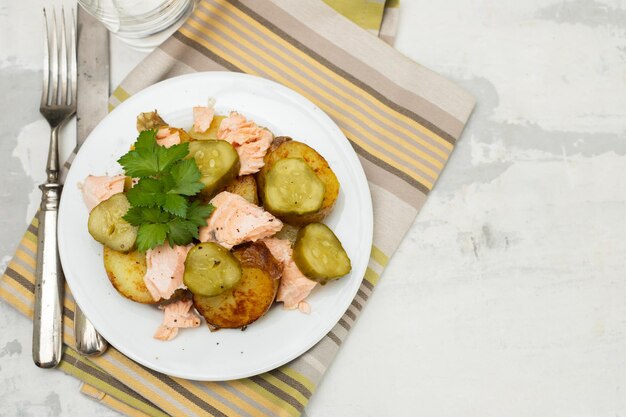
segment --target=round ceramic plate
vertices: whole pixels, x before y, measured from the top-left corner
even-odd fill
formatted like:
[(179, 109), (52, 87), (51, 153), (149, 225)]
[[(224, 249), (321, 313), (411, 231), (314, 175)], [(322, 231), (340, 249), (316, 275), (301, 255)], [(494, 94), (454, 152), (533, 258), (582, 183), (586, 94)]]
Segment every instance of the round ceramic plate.
[[(329, 332), (347, 309), (358, 289), (365, 272), (371, 248), (373, 224), (371, 199), (367, 181), (357, 156), (342, 132), (327, 115), (308, 100), (288, 88), (264, 79), (237, 73), (209, 72), (176, 77), (148, 87), (122, 103), (93, 130), (76, 157), (66, 180), (60, 206), (59, 221), (59, 252), (66, 279), (79, 306), (101, 334), (117, 349), (132, 359), (152, 369), (169, 375), (196, 380), (230, 380), (255, 375), (278, 367), (304, 353)], [(89, 175), (111, 175), (123, 173), (116, 160), (127, 151), (136, 138), (136, 116), (141, 112), (158, 109), (160, 115), (172, 126), (187, 128), (192, 125), (192, 106), (207, 104), (210, 97), (216, 100), (216, 114), (225, 114), (235, 109), (260, 125), (269, 128), (276, 136), (286, 135), (310, 145), (326, 158), (340, 181), (341, 189), (333, 212), (325, 221), (340, 239), (352, 261), (352, 273), (323, 287), (317, 286), (307, 300), (311, 307), (311, 314), (284, 310), (281, 303), (275, 304), (268, 313), (244, 331), (227, 329), (211, 333), (205, 324), (196, 329), (182, 329), (174, 340), (167, 342), (155, 340), (152, 336), (162, 320), (162, 312), (155, 307), (135, 303), (119, 295), (109, 282), (103, 266), (102, 246), (91, 238), (87, 230), (88, 213), (77, 184)]]

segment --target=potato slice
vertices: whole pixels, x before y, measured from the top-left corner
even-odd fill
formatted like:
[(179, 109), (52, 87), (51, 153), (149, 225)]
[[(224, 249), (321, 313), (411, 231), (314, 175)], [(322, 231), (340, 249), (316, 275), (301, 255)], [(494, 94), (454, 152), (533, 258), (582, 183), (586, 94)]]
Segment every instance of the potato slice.
[(144, 277), (146, 273), (146, 258), (145, 254), (136, 250), (128, 253), (123, 253), (104, 246), (104, 265), (108, 278), (115, 289), (123, 296), (133, 301), (145, 304), (155, 304), (157, 303), (150, 294), (144, 282)]
[(149, 112), (143, 112), (138, 115), (136, 123), (137, 131), (140, 132), (151, 129), (158, 129), (162, 127), (167, 126), (167, 124), (160, 116), (156, 110)]
[(268, 173), (279, 160), (290, 158), (299, 158), (305, 161), (307, 165), (311, 168), (317, 177), (324, 184), (324, 197), (320, 209), (312, 213), (304, 214), (287, 214), (273, 213), (282, 220), (289, 224), (298, 225), (302, 225), (323, 220), (331, 211), (338, 196), (340, 186), (336, 176), (324, 158), (316, 151), (307, 145), (301, 142), (295, 141), (288, 137), (276, 137), (269, 151), (264, 158), (265, 165), (257, 175), (257, 181), (261, 202), (265, 200), (264, 191)]
[(259, 201), (258, 197), (256, 180), (253, 175), (243, 175), (245, 176), (240, 176), (231, 181), (224, 189), (223, 191), (227, 191), (239, 195), (244, 198), (249, 202), (256, 205), (259, 205)]
[(249, 325), (264, 315), (272, 305), (278, 288), (281, 271), (281, 266), (263, 243), (258, 242), (239, 247), (233, 251), (233, 255), (237, 258), (241, 265), (243, 273), (239, 282), (230, 290), (214, 297), (209, 297), (194, 295), (194, 306), (205, 319), (212, 330), (223, 328), (238, 328)]

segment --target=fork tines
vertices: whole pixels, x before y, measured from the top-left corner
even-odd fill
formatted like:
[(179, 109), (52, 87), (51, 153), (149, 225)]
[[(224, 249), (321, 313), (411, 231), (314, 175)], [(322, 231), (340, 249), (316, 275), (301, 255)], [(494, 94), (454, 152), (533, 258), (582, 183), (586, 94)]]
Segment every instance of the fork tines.
[(57, 25), (57, 11), (52, 7), (52, 17), (48, 17), (47, 9), (43, 8), (45, 30), (44, 45), (43, 80), (43, 85), (41, 101), (41, 106), (68, 106), (75, 105), (76, 97), (76, 81), (77, 77), (76, 48), (76, 19), (73, 8), (67, 18), (70, 22), (69, 30), (66, 26), (66, 13), (61, 7), (61, 21), (60, 34)]

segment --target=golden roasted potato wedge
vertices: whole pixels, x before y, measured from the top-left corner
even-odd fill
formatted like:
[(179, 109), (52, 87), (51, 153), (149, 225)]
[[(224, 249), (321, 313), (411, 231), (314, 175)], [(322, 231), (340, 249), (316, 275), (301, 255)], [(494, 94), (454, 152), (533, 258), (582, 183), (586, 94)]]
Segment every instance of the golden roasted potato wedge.
[(114, 288), (123, 296), (133, 301), (145, 304), (155, 304), (157, 303), (150, 294), (144, 282), (144, 276), (146, 272), (146, 258), (145, 254), (136, 250), (128, 253), (123, 253), (104, 246), (104, 266), (110, 281)]
[(256, 205), (259, 205), (259, 200), (257, 190), (257, 186), (256, 181), (253, 175), (243, 175), (245, 176), (240, 176), (231, 181), (224, 189), (223, 191), (227, 191), (239, 195), (247, 200), (247, 201)]
[(311, 168), (317, 177), (324, 184), (324, 197), (320, 209), (314, 212), (305, 214), (285, 214), (279, 215), (272, 213), (287, 223), (295, 225), (302, 225), (323, 220), (330, 212), (334, 205), (338, 195), (340, 186), (337, 178), (325, 159), (316, 151), (307, 145), (301, 142), (295, 141), (288, 137), (276, 137), (264, 159), (265, 165), (257, 175), (257, 180), (259, 195), (263, 203), (265, 190), (267, 184), (267, 174), (273, 167), (277, 161), (288, 158), (299, 158), (305, 161), (307, 165)]
[(223, 328), (238, 328), (249, 325), (264, 315), (272, 305), (278, 288), (281, 271), (281, 265), (271, 254), (265, 245), (259, 241), (251, 244), (239, 247), (233, 251), (233, 255), (237, 258), (241, 265), (243, 273), (238, 283), (230, 290), (216, 296), (210, 297), (194, 295), (193, 299), (195, 308), (205, 319), (212, 330)]
[(151, 129), (158, 129), (168, 125), (160, 116), (156, 110), (150, 112), (146, 112), (140, 113), (137, 117), (136, 125), (138, 132)]

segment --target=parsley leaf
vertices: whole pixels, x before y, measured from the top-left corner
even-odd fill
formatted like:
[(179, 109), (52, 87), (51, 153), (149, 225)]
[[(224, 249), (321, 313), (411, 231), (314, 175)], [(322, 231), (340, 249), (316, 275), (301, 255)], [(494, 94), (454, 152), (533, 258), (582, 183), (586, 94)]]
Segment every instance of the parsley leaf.
[(184, 159), (189, 153), (188, 143), (183, 143), (167, 148), (156, 143), (156, 130), (144, 130), (139, 135), (133, 149), (123, 156), (118, 161), (123, 167), (127, 176), (140, 178), (138, 183), (126, 193), (131, 207), (124, 216), (125, 220), (134, 226), (138, 226), (137, 247), (142, 252), (167, 242), (172, 246), (188, 244), (199, 237), (198, 227), (206, 226), (207, 220), (215, 207), (191, 199), (205, 187), (201, 180), (201, 174), (194, 159)]
[(140, 133), (133, 149), (121, 157), (118, 161), (123, 167), (127, 175), (133, 177), (150, 177), (159, 173), (159, 162), (155, 152), (156, 144), (156, 130), (145, 130)]
[(162, 206), (165, 201), (165, 194), (163, 191), (163, 183), (157, 179), (151, 178), (141, 178), (137, 184), (127, 192), (127, 197), (132, 206), (147, 207)]
[(196, 200), (188, 207), (186, 218), (194, 225), (198, 227), (202, 227), (207, 225), (207, 219), (211, 214), (215, 208), (212, 204), (202, 204), (200, 201)]
[(197, 237), (197, 228), (189, 227), (190, 226), (189, 222), (180, 218), (176, 218), (167, 223), (168, 229), (168, 240), (171, 245), (184, 245), (188, 243), (195, 237)]
[(178, 144), (174, 145), (167, 148), (163, 146), (157, 146), (156, 152), (158, 161), (159, 169), (160, 172), (164, 172), (172, 168), (173, 164), (183, 159), (189, 152), (189, 144), (185, 142)]
[(157, 207), (152, 207), (148, 208), (144, 207), (131, 207), (123, 218), (131, 224), (135, 226), (139, 226), (145, 223), (166, 223), (172, 219), (172, 215), (168, 213), (163, 211)]
[(164, 243), (168, 229), (168, 225), (163, 223), (144, 223), (139, 226), (137, 237), (137, 247), (139, 251), (144, 251), (151, 249)]
[(170, 174), (174, 184), (168, 193), (174, 193), (192, 196), (198, 193), (205, 186), (201, 181), (200, 183), (201, 174), (194, 159), (187, 159), (179, 162), (171, 168)]
[(186, 217), (188, 205), (187, 199), (181, 195), (168, 193), (169, 194), (165, 194), (164, 204), (162, 206), (163, 210), (170, 213), (183, 218)]

